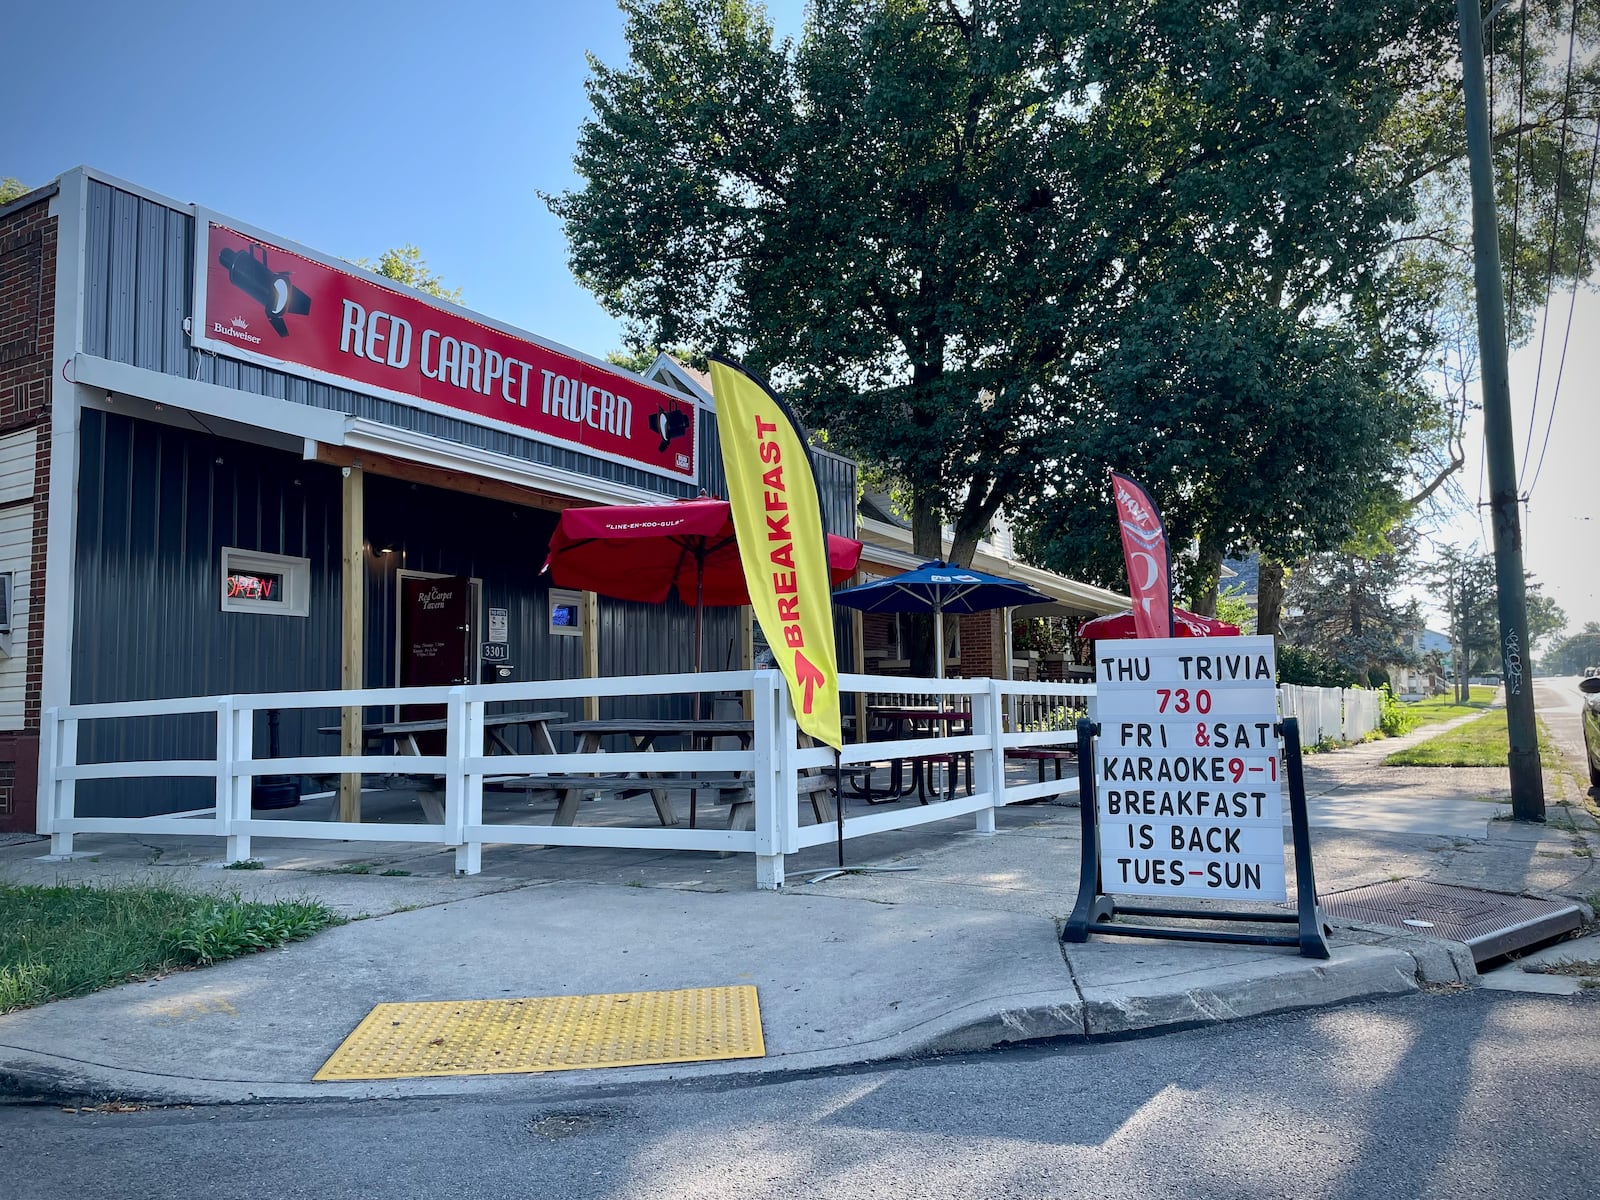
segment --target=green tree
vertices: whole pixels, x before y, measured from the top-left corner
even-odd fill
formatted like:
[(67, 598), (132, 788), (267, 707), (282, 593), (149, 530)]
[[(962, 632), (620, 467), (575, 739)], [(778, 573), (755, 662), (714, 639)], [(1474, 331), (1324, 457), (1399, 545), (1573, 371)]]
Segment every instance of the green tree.
[[(1451, 638), (1462, 669), (1457, 672), (1457, 695), (1465, 702), (1468, 675), (1500, 672), (1498, 592), (1494, 557), (1487, 555), (1474, 555), (1450, 546), (1443, 551), (1432, 579), (1436, 594), (1446, 601)], [(1525, 577), (1529, 662), (1539, 641), (1560, 632), (1566, 624), (1566, 615), (1553, 599), (1543, 593), (1543, 585), (1527, 573)]]
[(0, 178), (0, 205), (8, 204), (28, 192), (30, 188), (14, 177), (6, 177)]
[(1591, 621), (1586, 623), (1577, 633), (1557, 639), (1546, 655), (1542, 665), (1545, 672), (1558, 675), (1580, 674), (1589, 667), (1600, 667), (1600, 622)]
[(363, 257), (354, 261), (356, 265), (401, 284), (424, 292), (452, 303), (461, 304), (461, 290), (445, 288), (440, 278), (429, 270), (419, 248), (415, 245), (407, 244), (384, 251), (375, 262)]
[(1219, 594), (1215, 608), (1215, 616), (1222, 620), (1235, 625), (1245, 634), (1254, 634), (1255, 611), (1243, 594), (1242, 589), (1222, 589)]
[(1051, 464), (1078, 451), (1065, 434), (1068, 418), (1134, 364), (1105, 361), (1133, 333), (1154, 338), (1225, 292), (1238, 299), (1265, 277), (1297, 313), (1337, 299), (1365, 260), (1337, 243), (1363, 243), (1399, 213), (1348, 178), (1349, 147), (1387, 115), (1380, 85), (1393, 60), (1437, 61), (1449, 25), (1424, 4), (1395, 0), (1304, 16), (1273, 5), (1010, 3), (819, 0), (799, 43), (776, 46), (760, 11), (738, 0), (624, 0), (630, 61), (620, 68), (592, 62), (593, 119), (584, 126), (575, 166), (586, 186), (547, 200), (566, 227), (576, 274), (648, 343), (685, 339), (745, 355), (796, 393), (806, 412), (856, 454), (885, 465), (906, 482), (916, 551), (939, 555), (941, 519), (954, 525), (952, 557), (965, 562), (997, 510), (1054, 483), (1064, 504), (1071, 471), (1052, 479)]
[[(1108, 465), (1149, 473), (1170, 525), (1200, 549), (1179, 564), (1203, 609), (1222, 553), (1262, 549), (1257, 627), (1275, 633), (1288, 568), (1298, 555), (1345, 540), (1345, 549), (1370, 554), (1387, 549), (1387, 531), (1425, 506), (1461, 501), (1449, 482), (1465, 460), (1462, 438), (1476, 366), (1465, 145), (1452, 29), (1449, 39), (1415, 44), (1421, 52), (1383, 56), (1391, 66), (1373, 94), (1353, 97), (1322, 145), (1348, 154), (1346, 169), (1327, 187), (1315, 158), (1295, 160), (1311, 195), (1278, 188), (1280, 227), (1264, 226), (1245, 253), (1218, 260), (1219, 276), (1232, 281), (1232, 293), (1210, 293), (1182, 319), (1128, 345), (1136, 365), (1115, 382), (1141, 401), (1118, 413), (1120, 425), (1073, 437), (1091, 460), (1062, 466), (1077, 478), (1056, 488), (1072, 512), (1038, 511), (1032, 531), (1040, 551), (1060, 566), (1087, 561), (1112, 585), (1121, 582), (1118, 555), (1101, 538), (1110, 521), (1099, 470)], [(1492, 47), (1501, 90), (1495, 145), (1509, 295), (1537, 296), (1510, 314), (1513, 340), (1525, 340), (1550, 285), (1589, 276), (1596, 247), (1596, 221), (1587, 223), (1587, 183), (1594, 156), (1583, 106), (1600, 81), (1594, 47), (1598, 19), (1571, 6), (1533, 4)], [(1261, 369), (1274, 380), (1298, 377), (1290, 342), (1251, 337), (1236, 315), (1239, 295), (1264, 310), (1283, 309), (1301, 326), (1334, 318), (1368, 377), (1368, 403), (1345, 408), (1386, 427), (1387, 453), (1358, 453), (1351, 464), (1366, 475), (1330, 473), (1345, 486), (1309, 498), (1313, 520), (1289, 508), (1250, 510), (1250, 491), (1277, 504), (1310, 481), (1240, 490), (1239, 480), (1260, 469), (1248, 454), (1195, 435), (1192, 414), (1204, 413), (1204, 390), (1237, 390), (1228, 381), (1187, 369), (1189, 323), (1213, 323), (1228, 341), (1231, 372)], [(1332, 280), (1358, 278), (1347, 303), (1330, 305), (1325, 292), (1307, 309), (1292, 283), (1296, 266)], [(1251, 430), (1285, 416), (1231, 399)], [(1323, 448), (1302, 440), (1295, 466), (1325, 463)], [(1569, 36), (1578, 50), (1570, 80), (1563, 67)], [(1328, 239), (1293, 234), (1319, 222)], [(1292, 37), (1264, 48), (1279, 54)], [(1336, 211), (1354, 203), (1357, 217)]]
[(1528, 638), (1530, 648), (1534, 648), (1542, 640), (1560, 633), (1566, 625), (1566, 614), (1553, 598), (1544, 594), (1542, 590), (1542, 583), (1534, 582), (1529, 575), (1526, 590)]
[(643, 374), (656, 360), (662, 349), (680, 362), (698, 371), (704, 372), (708, 370), (707, 356), (703, 351), (681, 346), (676, 346), (653, 349), (642, 345), (608, 352), (605, 357), (612, 364), (637, 374)]
[(1420, 394), (1393, 387), (1391, 355), (1361, 343), (1346, 330), (1300, 323), (1271, 306), (1245, 304), (1207, 320), (1200, 315), (1132, 332), (1110, 358), (1096, 399), (1067, 428), (1073, 451), (1055, 462), (1057, 501), (1036, 508), (1024, 525), (1028, 551), (1046, 564), (1115, 586), (1123, 580), (1120, 547), (1105, 532), (1116, 527), (1104, 472), (1122, 468), (1145, 480), (1160, 507), (1175, 549), (1197, 544), (1198, 554), (1180, 556), (1174, 565), (1177, 587), (1192, 597), (1196, 611), (1212, 613), (1223, 554), (1253, 546), (1268, 560), (1287, 562), (1337, 549), (1358, 538), (1380, 513), (1399, 505), (1399, 465), (1427, 407)]
[(1497, 642), (1496, 587), (1495, 567), (1492, 557), (1468, 554), (1451, 546), (1442, 552), (1439, 567), (1432, 580), (1437, 594), (1444, 602), (1448, 616), (1448, 631), (1454, 650), (1457, 701), (1464, 704), (1470, 697), (1470, 677), (1486, 666), (1484, 656)]
[(1314, 651), (1320, 657), (1338, 663), (1356, 682), (1364, 684), (1383, 675), (1390, 666), (1411, 663), (1415, 658), (1408, 644), (1408, 635), (1422, 628), (1421, 614), (1415, 605), (1401, 604), (1396, 595), (1406, 579), (1398, 556), (1388, 552), (1367, 558), (1343, 554), (1315, 555), (1296, 572), (1289, 586), (1286, 606), (1291, 615), (1284, 621), (1284, 635), (1289, 644)]
[(1408, 499), (1407, 456), (1455, 428), (1419, 382), (1432, 347), (1429, 274), (1404, 256), (1395, 235), (1417, 219), (1419, 184), (1459, 162), (1458, 137), (1438, 137), (1457, 56), (1453, 9), (1421, 0), (1290, 6), (1259, 0), (991, 0), (817, 0), (800, 41), (776, 44), (760, 9), (742, 0), (622, 0), (630, 59), (620, 66), (591, 61), (592, 117), (579, 138), (579, 189), (546, 199), (567, 230), (574, 271), (643, 345), (688, 341), (744, 357), (777, 381), (838, 444), (899, 480), (920, 554), (943, 555), (941, 522), (953, 526), (950, 556), (964, 563), (1002, 505), (1054, 565), (1119, 583), (1102, 467), (1147, 468), (1171, 526), (1202, 549), (1186, 582), (1204, 599), (1223, 553), (1252, 543), (1270, 552), (1260, 627), (1274, 629), (1282, 564), (1360, 534), (1373, 541)]

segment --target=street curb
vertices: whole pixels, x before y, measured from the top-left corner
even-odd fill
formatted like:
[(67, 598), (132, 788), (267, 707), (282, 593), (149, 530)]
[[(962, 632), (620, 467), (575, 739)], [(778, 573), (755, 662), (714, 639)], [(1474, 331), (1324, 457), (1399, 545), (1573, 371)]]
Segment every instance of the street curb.
[(1413, 960), (1415, 977), (1420, 985), (1453, 985), (1476, 986), (1479, 975), (1470, 948), (1464, 943), (1425, 934), (1399, 932), (1393, 926), (1350, 920), (1341, 920), (1337, 927), (1346, 937), (1361, 937), (1362, 944), (1372, 947), (1389, 947), (1407, 955)]
[(975, 1002), (876, 1042), (802, 1052), (776, 1058), (619, 1069), (611, 1072), (556, 1072), (326, 1084), (263, 1080), (249, 1081), (182, 1079), (105, 1067), (14, 1048), (0, 1062), (0, 1102), (84, 1106), (116, 1102), (161, 1106), (517, 1095), (520, 1099), (547, 1099), (587, 1092), (672, 1082), (701, 1081), (748, 1084), (805, 1073), (985, 1051), (1019, 1043), (1052, 1040), (1094, 1041), (1150, 1036), (1262, 1016), (1406, 994), (1419, 990), (1419, 960), (1408, 948), (1354, 945), (1339, 947), (1331, 960), (1269, 958), (1195, 972), (1194, 986), (1174, 993), (1170, 977)]
[(1162, 980), (1143, 985), (1098, 988), (1086, 995), (1089, 1036), (1125, 1035), (1159, 1029), (1208, 1025), (1269, 1014), (1339, 1005), (1358, 1000), (1411, 993), (1419, 989), (1416, 958), (1402, 948), (1341, 945), (1329, 961), (1295, 958), (1287, 970), (1280, 962), (1250, 962), (1205, 976), (1222, 975), (1181, 991), (1161, 990)]

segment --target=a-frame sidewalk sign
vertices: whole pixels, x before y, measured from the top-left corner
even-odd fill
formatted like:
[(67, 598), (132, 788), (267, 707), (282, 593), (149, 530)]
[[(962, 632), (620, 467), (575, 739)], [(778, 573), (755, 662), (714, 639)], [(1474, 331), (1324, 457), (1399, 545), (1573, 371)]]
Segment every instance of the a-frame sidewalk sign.
[[(1330, 958), (1326, 924), (1317, 905), (1297, 719), (1277, 716), (1275, 650), (1272, 637), (1138, 639), (1096, 643), (1098, 722), (1085, 718), (1077, 723), (1083, 854), (1078, 899), (1061, 935), (1064, 942), (1086, 942), (1090, 934), (1299, 947), (1302, 956)], [(1243, 911), (1119, 903), (1114, 896), (1283, 902), (1287, 896), (1282, 824), (1282, 783), (1288, 783), (1298, 911)], [(1206, 927), (1122, 923), (1118, 916), (1206, 922)], [(1230, 929), (1230, 925), (1296, 924), (1294, 934)]]

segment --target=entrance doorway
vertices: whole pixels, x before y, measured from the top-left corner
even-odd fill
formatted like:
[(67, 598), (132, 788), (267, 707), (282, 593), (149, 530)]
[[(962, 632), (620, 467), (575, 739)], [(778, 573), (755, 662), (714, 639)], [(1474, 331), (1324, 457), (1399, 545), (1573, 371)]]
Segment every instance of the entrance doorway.
[[(399, 686), (453, 686), (473, 682), (476, 668), (479, 581), (463, 576), (443, 576), (414, 572), (399, 573), (399, 597), (397, 679)], [(397, 718), (403, 721), (444, 719), (445, 705), (402, 705)], [(425, 754), (440, 754), (445, 751), (444, 733), (423, 733), (416, 738), (418, 749)]]

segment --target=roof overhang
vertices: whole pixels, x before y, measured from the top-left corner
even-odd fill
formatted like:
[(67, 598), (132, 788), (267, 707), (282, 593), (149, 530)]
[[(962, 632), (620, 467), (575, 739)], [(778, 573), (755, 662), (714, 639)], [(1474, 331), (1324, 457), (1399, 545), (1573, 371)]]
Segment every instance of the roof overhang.
[[(1046, 570), (980, 550), (970, 565), (978, 570), (1026, 583), (1054, 598), (1051, 603), (1019, 607), (1013, 611), (1020, 615), (1037, 616), (1090, 616), (1119, 612), (1131, 607), (1131, 599), (1126, 595), (1073, 580)], [(926, 560), (912, 553), (910, 531), (864, 517), (860, 522), (860, 537), (865, 541), (860, 565), (863, 572), (885, 577), (919, 566)]]
[[(163, 406), (229, 423), (227, 433), (281, 446), (300, 443), (305, 459), (352, 465), (365, 453), (379, 473), (401, 474), (392, 465), (405, 462), (430, 472), (426, 482), (446, 489), (482, 493), (485, 480), (502, 486), (505, 499), (554, 509), (572, 504), (656, 503), (672, 497), (361, 418), (268, 396), (242, 393), (226, 386), (170, 375), (81, 353), (73, 358), (69, 374), (75, 383), (144, 401), (159, 413)], [(328, 455), (329, 447), (343, 449), (343, 454)]]

